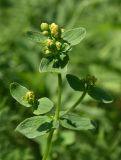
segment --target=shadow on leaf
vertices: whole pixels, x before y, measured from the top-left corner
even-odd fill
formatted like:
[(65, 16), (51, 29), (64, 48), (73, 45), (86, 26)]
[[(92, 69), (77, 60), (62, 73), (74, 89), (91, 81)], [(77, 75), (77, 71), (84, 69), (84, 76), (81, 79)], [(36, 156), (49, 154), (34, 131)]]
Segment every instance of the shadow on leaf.
[(45, 131), (47, 132), (45, 133), (47, 133), (51, 131), (53, 127), (53, 122), (52, 124), (53, 121), (49, 122), (46, 122), (41, 125), (40, 124), (40, 128), (39, 126), (37, 130), (40, 132)]

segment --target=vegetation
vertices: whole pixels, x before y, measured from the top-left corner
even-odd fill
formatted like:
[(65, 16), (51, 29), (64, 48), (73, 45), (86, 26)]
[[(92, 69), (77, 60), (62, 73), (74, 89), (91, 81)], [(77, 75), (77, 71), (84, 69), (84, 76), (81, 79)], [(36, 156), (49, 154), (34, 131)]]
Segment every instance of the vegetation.
[[(76, 46), (70, 51), (70, 43), (66, 45), (67, 49), (70, 53), (66, 55), (66, 62), (61, 68), (65, 72), (65, 67), (68, 61), (67, 55), (69, 55), (68, 73), (65, 80), (65, 73), (63, 75), (63, 90), (61, 100), (62, 110), (66, 111), (70, 109), (80, 96), (80, 92), (77, 85), (90, 83), (90, 77), (86, 76), (87, 75), (95, 75), (98, 79), (95, 84), (95, 78), (91, 76), (91, 85), (93, 84), (93, 90), (88, 90), (88, 91), (83, 101), (75, 109), (72, 114), (87, 117), (94, 122), (90, 124), (96, 127), (95, 129), (87, 131), (76, 131), (60, 128), (59, 132), (56, 132), (53, 138), (53, 145), (48, 159), (53, 160), (58, 160), (62, 159), (67, 160), (75, 159), (108, 160), (119, 160), (121, 155), (121, 142), (120, 133), (121, 129), (120, 118), (120, 109), (121, 105), (120, 101), (121, 91), (120, 92), (121, 84), (120, 76), (121, 74), (120, 58), (121, 54), (120, 42), (121, 36), (121, 29), (120, 8), (121, 2), (118, 0), (114, 1), (110, 0), (90, 0), (92, 1), (84, 0), (75, 2), (74, 0), (64, 0), (66, 2), (54, 0), (46, 2), (42, 0), (32, 0), (28, 1), (22, 0), (19, 2), (12, 0), (0, 0), (0, 7), (0, 27), (1, 31), (0, 36), (0, 81), (1, 85), (0, 90), (0, 136), (0, 159), (3, 160), (22, 160), (35, 160), (42, 159), (48, 134), (43, 135), (33, 139), (29, 139), (14, 131), (17, 125), (22, 121), (29, 117), (33, 117), (33, 110), (36, 115), (46, 113), (40, 113), (42, 110), (30, 108), (25, 108), (15, 101), (11, 96), (9, 90), (9, 86), (13, 81), (19, 90), (22, 86), (19, 83), (29, 88), (23, 97), (23, 101), (25, 100), (26, 105), (30, 106), (37, 102), (36, 107), (38, 103), (46, 100), (41, 97), (48, 97), (45, 102), (49, 101), (49, 109), (53, 106), (53, 102), (57, 102), (57, 90), (56, 75), (44, 73), (40, 74), (38, 71), (40, 60), (50, 58), (51, 50), (50, 46), (41, 46), (30, 41), (25, 37), (24, 33), (29, 30), (33, 30), (36, 34), (40, 30), (38, 25), (42, 22), (54, 22), (58, 24), (66, 30), (73, 28), (85, 27), (87, 32), (86, 37), (80, 44)], [(104, 96), (104, 90), (101, 88), (106, 88), (114, 98), (113, 104), (105, 104), (102, 102), (110, 102), (110, 98), (107, 94)], [(63, 44), (53, 42), (58, 53)], [(27, 32), (26, 36), (31, 37), (33, 32)], [(43, 108), (48, 110), (48, 105)], [(43, 71), (41, 65), (39, 71)], [(98, 99), (98, 101), (95, 101), (91, 98)], [(72, 83), (74, 79), (77, 83)], [(54, 114), (54, 110), (50, 113)], [(59, 125), (55, 124), (55, 128)], [(60, 68), (59, 72), (56, 70), (60, 75)], [(72, 89), (76, 90), (75, 93)], [(99, 92), (103, 93), (98, 95)], [(49, 48), (49, 52), (46, 50)]]

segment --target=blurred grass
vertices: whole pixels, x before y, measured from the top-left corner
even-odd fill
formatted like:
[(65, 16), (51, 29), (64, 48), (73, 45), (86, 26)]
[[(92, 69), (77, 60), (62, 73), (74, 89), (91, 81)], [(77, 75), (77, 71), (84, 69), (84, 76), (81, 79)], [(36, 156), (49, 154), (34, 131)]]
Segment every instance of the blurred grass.
[[(64, 130), (61, 136), (59, 132), (59, 138), (55, 140), (53, 149), (50, 155), (50, 160), (73, 160), (71, 159), (80, 160), (80, 159), (87, 160), (120, 160), (121, 154), (121, 117), (121, 59), (121, 18), (120, 14), (121, 6), (121, 0), (71, 0), (23, 0), (19, 1), (13, 0), (0, 0), (0, 160), (36, 160), (41, 159), (42, 152), (46, 137), (40, 137), (35, 140), (29, 140), (19, 134), (14, 132), (15, 126), (21, 121), (32, 114), (29, 110), (21, 106), (12, 99), (9, 92), (9, 84), (14, 81), (18, 82), (35, 91), (38, 97), (48, 96), (55, 100), (56, 100), (56, 77), (51, 75), (42, 75), (38, 73), (38, 68), (41, 55), (41, 48), (37, 45), (24, 38), (24, 32), (28, 30), (39, 30), (39, 24), (42, 22), (49, 22), (47, 23), (55, 22), (67, 29), (81, 26), (86, 28), (87, 32), (87, 35), (80, 45), (77, 46), (71, 51), (70, 56), (69, 72), (72, 72), (81, 77), (85, 76), (87, 74), (95, 75), (98, 79), (98, 85), (99, 85), (107, 89), (114, 97), (114, 103), (107, 105), (95, 102), (87, 96), (82, 105), (77, 108), (77, 112), (81, 114), (90, 116), (95, 122), (96, 126), (96, 130), (87, 132), (76, 132)], [(74, 96), (72, 91), (64, 80), (63, 89), (63, 108), (68, 107), (78, 97), (78, 92)], [(51, 81), (55, 83), (50, 86)]]

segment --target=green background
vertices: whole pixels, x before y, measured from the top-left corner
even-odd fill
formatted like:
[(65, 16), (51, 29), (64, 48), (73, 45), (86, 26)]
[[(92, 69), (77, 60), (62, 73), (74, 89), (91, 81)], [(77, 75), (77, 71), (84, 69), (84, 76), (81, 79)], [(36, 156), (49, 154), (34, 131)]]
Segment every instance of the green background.
[[(85, 115), (91, 118), (94, 122), (96, 129), (91, 131), (79, 131), (77, 132), (61, 129), (64, 132), (58, 133), (59, 138), (55, 139), (51, 154), (50, 155), (49, 160), (100, 160), (120, 160), (121, 156), (121, 18), (120, 14), (121, 8), (121, 0), (39, 0), (0, 0), (0, 160), (41, 160), (43, 150), (46, 140), (46, 136), (41, 137), (31, 140), (14, 131), (19, 122), (32, 115), (31, 109), (21, 106), (10, 96), (9, 87), (10, 83), (16, 81), (21, 84), (34, 91), (38, 98), (46, 96), (56, 102), (57, 84), (57, 79), (56, 75), (46, 74), (39, 74), (38, 69), (41, 57), (41, 47), (25, 38), (24, 33), (29, 30), (37, 31), (41, 30), (39, 26), (42, 22), (46, 22), (50, 23), (54, 22), (66, 29), (71, 29), (77, 27), (85, 27), (87, 31), (86, 37), (79, 45), (74, 47), (70, 54), (70, 62), (68, 68), (68, 73), (73, 73), (81, 78), (82, 77), (88, 74), (95, 75), (98, 79), (97, 85), (108, 90), (108, 91), (114, 98), (114, 102), (110, 104), (104, 104), (97, 102), (86, 96), (82, 104), (80, 104), (76, 111), (81, 115)], [(72, 90), (67, 83), (63, 75), (63, 88), (62, 107), (65, 109), (77, 99), (79, 93)]]

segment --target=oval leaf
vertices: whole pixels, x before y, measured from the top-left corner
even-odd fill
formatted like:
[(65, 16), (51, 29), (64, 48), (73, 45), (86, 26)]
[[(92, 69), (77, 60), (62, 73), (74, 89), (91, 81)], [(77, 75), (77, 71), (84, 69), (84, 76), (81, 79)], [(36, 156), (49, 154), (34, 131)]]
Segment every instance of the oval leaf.
[(37, 107), (34, 111), (33, 113), (36, 115), (44, 114), (50, 111), (50, 109), (51, 111), (54, 106), (54, 103), (49, 99), (45, 97), (38, 100), (38, 102), (39, 102)]
[(60, 124), (65, 128), (75, 130), (84, 130), (93, 129), (94, 127), (91, 122), (90, 119), (86, 118), (87, 117), (82, 117), (76, 114), (69, 113), (67, 114), (62, 117), (61, 116)]
[(29, 104), (25, 98), (26, 93), (29, 91), (27, 88), (15, 82), (11, 84), (10, 87), (10, 92), (13, 98), (17, 101), (22, 105), (26, 107), (31, 107), (32, 105), (33, 104)]
[(33, 138), (44, 135), (45, 134), (51, 131), (53, 127), (52, 119), (50, 117), (46, 116), (33, 116), (35, 117), (28, 118), (26, 119), (17, 126), (16, 131), (20, 132), (21, 133), (27, 137), (28, 138)]
[(88, 93), (91, 97), (95, 99), (103, 102), (104, 103), (110, 103), (114, 100), (112, 98), (107, 92), (100, 88), (96, 87), (92, 87), (88, 92)]
[(73, 46), (79, 44), (85, 36), (86, 35), (86, 31), (85, 28), (79, 27), (81, 28), (77, 28), (73, 29), (63, 32), (62, 38), (71, 44), (71, 46)]
[(37, 32), (30, 31), (26, 32), (25, 36), (31, 40), (38, 43), (43, 43), (46, 39), (46, 38), (41, 32)]
[(84, 85), (81, 80), (77, 77), (73, 75), (69, 74), (67, 74), (66, 77), (69, 84), (71, 88), (77, 91), (84, 91), (85, 89)]
[(44, 58), (43, 57), (40, 63), (39, 70), (40, 73), (46, 72), (55, 73), (62, 73), (67, 71), (67, 68), (68, 58), (66, 62), (62, 61), (64, 62), (58, 63), (61, 62), (54, 59)]

